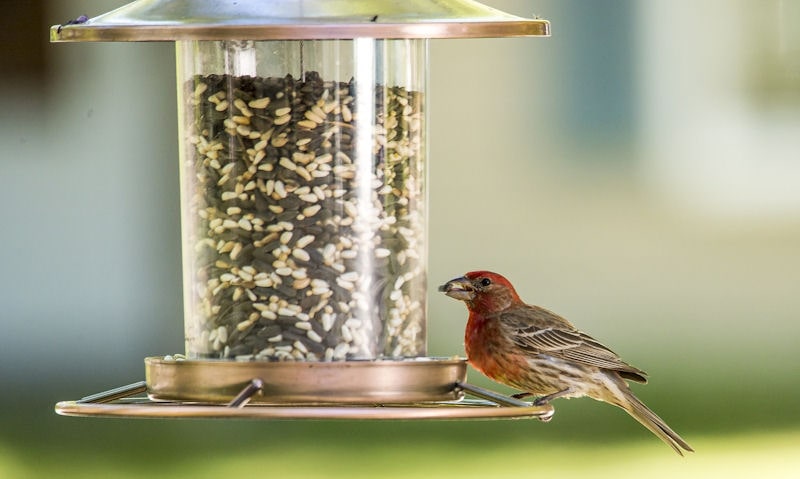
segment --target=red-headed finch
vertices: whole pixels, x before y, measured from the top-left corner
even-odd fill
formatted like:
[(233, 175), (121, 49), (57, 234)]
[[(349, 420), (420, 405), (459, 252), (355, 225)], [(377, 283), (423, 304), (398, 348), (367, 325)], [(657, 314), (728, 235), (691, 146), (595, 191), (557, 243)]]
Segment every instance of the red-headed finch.
[(659, 417), (639, 400), (630, 390), (626, 380), (647, 383), (646, 373), (621, 360), (617, 354), (573, 326), (569, 321), (546, 309), (524, 303), (508, 280), (499, 274), (487, 271), (475, 271), (450, 281), (438, 288), (446, 295), (465, 302), (470, 313), (465, 332), (465, 349), (469, 363), (476, 369), (495, 381), (523, 391), (515, 397), (536, 396), (535, 404), (541, 405), (560, 397), (569, 398), (586, 396), (620, 407), (680, 454), (694, 450)]

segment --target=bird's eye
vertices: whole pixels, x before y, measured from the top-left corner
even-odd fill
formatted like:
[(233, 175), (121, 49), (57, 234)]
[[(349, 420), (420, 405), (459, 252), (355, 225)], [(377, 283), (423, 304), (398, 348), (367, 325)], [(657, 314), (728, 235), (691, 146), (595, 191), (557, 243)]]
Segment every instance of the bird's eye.
[(485, 277), (481, 279), (480, 283), (482, 287), (487, 287), (492, 284), (492, 281), (488, 278)]

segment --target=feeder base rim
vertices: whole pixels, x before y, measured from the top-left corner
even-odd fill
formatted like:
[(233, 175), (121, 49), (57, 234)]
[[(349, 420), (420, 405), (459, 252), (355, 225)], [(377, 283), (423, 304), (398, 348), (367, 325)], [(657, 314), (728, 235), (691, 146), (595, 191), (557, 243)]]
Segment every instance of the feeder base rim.
[(307, 419), (318, 420), (367, 420), (484, 419), (535, 418), (545, 421), (550, 419), (554, 411), (552, 405), (534, 406), (498, 406), (488, 401), (467, 399), (456, 402), (426, 403), (403, 405), (346, 406), (342, 405), (250, 405), (243, 407), (229, 407), (222, 405), (207, 405), (165, 402), (155, 402), (144, 399), (139, 401), (123, 401), (119, 403), (102, 404), (73, 401), (61, 401), (56, 404), (55, 411), (58, 415), (84, 417), (163, 418), (221, 418), (270, 419), (299, 420)]

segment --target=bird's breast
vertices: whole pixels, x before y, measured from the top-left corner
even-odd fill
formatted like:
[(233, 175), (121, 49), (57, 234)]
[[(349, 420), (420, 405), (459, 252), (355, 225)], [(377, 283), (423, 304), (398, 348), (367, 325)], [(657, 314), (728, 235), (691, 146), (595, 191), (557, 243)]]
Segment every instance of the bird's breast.
[(507, 382), (503, 380), (509, 375), (514, 375), (520, 368), (524, 366), (525, 360), (516, 353), (513, 345), (503, 332), (498, 321), (492, 318), (488, 318), (471, 313), (465, 332), (465, 350), (469, 363), (476, 369), (488, 377), (501, 382)]

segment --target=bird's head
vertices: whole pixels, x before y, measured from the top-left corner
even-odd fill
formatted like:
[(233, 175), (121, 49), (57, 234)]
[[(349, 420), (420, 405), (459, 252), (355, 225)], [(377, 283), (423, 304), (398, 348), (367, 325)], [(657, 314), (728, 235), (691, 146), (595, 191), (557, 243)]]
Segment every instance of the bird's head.
[(438, 290), (455, 299), (464, 301), (470, 310), (487, 312), (496, 311), (501, 311), (511, 306), (522, 302), (511, 283), (502, 275), (488, 271), (472, 271), (461, 277), (451, 280), (440, 286)]

